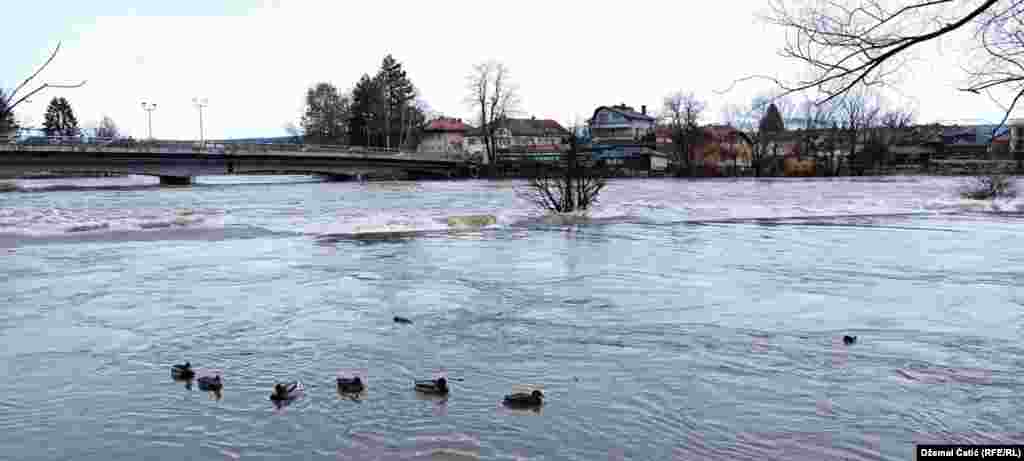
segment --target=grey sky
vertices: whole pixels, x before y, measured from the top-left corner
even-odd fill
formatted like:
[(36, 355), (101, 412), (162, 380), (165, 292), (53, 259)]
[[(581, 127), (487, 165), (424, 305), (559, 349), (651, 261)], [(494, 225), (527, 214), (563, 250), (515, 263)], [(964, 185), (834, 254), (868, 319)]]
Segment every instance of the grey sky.
[[(54, 96), (67, 96), (83, 124), (109, 114), (129, 135), (146, 136), (145, 115), (139, 104), (144, 100), (159, 104), (152, 121), (156, 137), (188, 139), (198, 137), (198, 116), (190, 100), (195, 96), (210, 98), (204, 113), (209, 138), (281, 135), (284, 122), (298, 121), (305, 89), (317, 81), (329, 81), (347, 91), (363, 73), (374, 73), (387, 52), (400, 60), (432, 109), (447, 115), (469, 118), (464, 79), (474, 63), (494, 58), (507, 64), (521, 92), (523, 114), (569, 122), (576, 117), (588, 117), (596, 106), (623, 103), (657, 112), (665, 95), (675, 90), (691, 91), (709, 103), (704, 122), (718, 121), (723, 103), (747, 103), (754, 94), (773, 89), (769, 82), (748, 82), (725, 94), (716, 94), (738, 77), (758, 73), (792, 75), (800, 68), (775, 56), (784, 39), (783, 32), (759, 22), (754, 14), (766, 5), (763, 0), (722, 0), (715, 2), (671, 2), (636, 0), (624, 3), (526, 0), (516, 2), (450, 1), (242, 1), (217, 4), (188, 1), (155, 7), (132, 7), (114, 0), (91, 9), (67, 1), (69, 6), (20, 4), (14, 8), (19, 25), (1, 33), (3, 42), (20, 46), (0, 77), (0, 85), (9, 89), (41, 62), (60, 38), (65, 45), (54, 66), (43, 75), (46, 81), (89, 80), (83, 89), (46, 91), (18, 109), (18, 117), (38, 126), (47, 102)], [(920, 121), (963, 119), (997, 120), (998, 107), (984, 97), (961, 94), (954, 88), (959, 79), (956, 37), (939, 47), (930, 45), (918, 51), (918, 61), (905, 74), (899, 92), (888, 92), (893, 105), (916, 108)]]

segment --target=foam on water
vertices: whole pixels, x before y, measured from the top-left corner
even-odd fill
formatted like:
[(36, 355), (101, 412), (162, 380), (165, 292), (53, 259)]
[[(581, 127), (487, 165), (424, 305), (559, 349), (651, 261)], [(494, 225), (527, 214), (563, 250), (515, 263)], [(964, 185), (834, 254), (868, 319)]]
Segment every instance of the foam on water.
[(97, 208), (93, 209), (79, 208), (21, 208), (14, 207), (0, 209), (0, 235), (18, 235), (34, 237), (56, 236), (70, 234), (134, 231), (175, 228), (206, 228), (211, 229), (224, 228), (225, 218), (223, 211), (196, 209), (145, 209)]
[(159, 186), (159, 178), (150, 176), (127, 175), (125, 176), (98, 177), (49, 178), (33, 179), (21, 179), (5, 181), (5, 184), (14, 186), (6, 189), (0, 187), (0, 191), (37, 192), (101, 189), (121, 189)]

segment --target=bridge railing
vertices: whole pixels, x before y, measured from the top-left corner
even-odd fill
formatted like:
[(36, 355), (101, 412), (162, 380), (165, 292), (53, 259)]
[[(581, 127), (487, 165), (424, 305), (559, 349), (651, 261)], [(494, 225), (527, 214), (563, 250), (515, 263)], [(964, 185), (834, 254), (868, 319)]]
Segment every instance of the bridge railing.
[(242, 143), (227, 141), (207, 141), (118, 138), (103, 138), (72, 136), (50, 136), (22, 137), (0, 136), (0, 145), (3, 150), (40, 150), (57, 149), (79, 152), (104, 151), (110, 149), (120, 149), (143, 152), (198, 153), (231, 155), (249, 153), (299, 152), (312, 153), (358, 155), (367, 157), (398, 158), (414, 158), (419, 157), (453, 161), (468, 160), (465, 154), (439, 152), (419, 152), (394, 148), (329, 144), (259, 143)]

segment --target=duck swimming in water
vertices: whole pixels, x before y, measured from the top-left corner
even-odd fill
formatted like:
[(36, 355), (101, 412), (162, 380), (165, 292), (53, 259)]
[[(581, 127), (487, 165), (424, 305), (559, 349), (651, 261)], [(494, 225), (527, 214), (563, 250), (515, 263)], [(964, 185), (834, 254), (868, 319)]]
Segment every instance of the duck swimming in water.
[(347, 378), (337, 377), (337, 386), (339, 391), (345, 393), (361, 393), (366, 387), (359, 376), (356, 376), (351, 378)]
[(449, 392), (449, 388), (447, 384), (447, 380), (443, 377), (433, 380), (420, 380), (414, 382), (416, 391), (430, 394), (447, 395)]
[(200, 390), (209, 391), (218, 391), (223, 388), (223, 384), (222, 379), (220, 375), (216, 375), (214, 376), (202, 376), (197, 379), (198, 386)]
[(393, 316), (395, 317), (393, 319), (395, 323), (406, 324), (410, 324), (414, 323), (409, 319), (404, 317), (397, 316)]
[(287, 384), (279, 383), (274, 385), (274, 390), (270, 397), (270, 400), (279, 402), (292, 400), (300, 396), (303, 390), (303, 385), (297, 381)]
[(854, 344), (857, 340), (857, 336), (854, 336), (844, 335), (843, 340), (844, 344), (849, 345)]
[(510, 407), (537, 407), (543, 404), (543, 393), (539, 390), (534, 390), (530, 393), (516, 393), (504, 396), (503, 404)]
[(189, 379), (194, 378), (195, 374), (191, 367), (190, 362), (187, 362), (184, 364), (173, 365), (171, 369), (171, 374), (174, 379)]

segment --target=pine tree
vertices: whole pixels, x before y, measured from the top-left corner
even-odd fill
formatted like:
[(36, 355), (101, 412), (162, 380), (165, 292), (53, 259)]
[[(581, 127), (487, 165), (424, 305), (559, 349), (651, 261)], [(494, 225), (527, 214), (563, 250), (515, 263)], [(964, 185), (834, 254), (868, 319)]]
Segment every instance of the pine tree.
[(409, 104), (415, 98), (415, 87), (408, 78), (406, 72), (398, 61), (389, 54), (384, 57), (376, 78), (380, 84), (383, 100), (383, 113), (379, 115), (383, 122), (383, 129), (386, 147), (400, 145), (402, 129), (405, 125)]
[(350, 107), (350, 101), (348, 97), (340, 94), (336, 87), (327, 82), (322, 82), (309, 89), (306, 95), (306, 106), (302, 120), (306, 141), (316, 144), (345, 144), (348, 140), (348, 122)]
[(381, 79), (364, 74), (356, 85), (352, 92), (352, 103), (350, 121), (352, 144), (367, 146), (384, 144), (380, 136), (384, 131), (384, 117), (386, 102), (382, 88)]
[(760, 131), (777, 133), (785, 130), (783, 119), (779, 110), (775, 104), (771, 103), (768, 107), (764, 116), (760, 121), (759, 127)]
[(0, 89), (0, 137), (5, 136), (13, 135), (18, 126), (15, 120), (13, 111), (10, 108), (8, 98), (2, 89)]
[(70, 137), (79, 135), (78, 122), (68, 101), (62, 97), (55, 97), (51, 101), (45, 113), (44, 130), (47, 136), (65, 136)]

